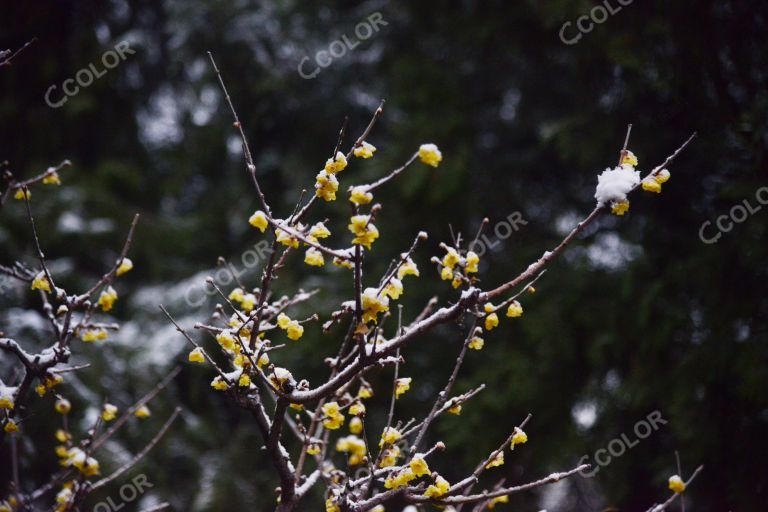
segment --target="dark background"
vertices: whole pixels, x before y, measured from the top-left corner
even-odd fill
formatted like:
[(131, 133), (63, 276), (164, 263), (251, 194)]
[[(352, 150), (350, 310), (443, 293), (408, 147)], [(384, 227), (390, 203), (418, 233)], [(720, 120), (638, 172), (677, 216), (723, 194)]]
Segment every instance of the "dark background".
[[(239, 263), (242, 252), (262, 239), (245, 222), (258, 203), (246, 176), (231, 120), (204, 52), (213, 50), (250, 139), (263, 187), (280, 215), (286, 215), (330, 154), (344, 115), (350, 116), (350, 138), (361, 132), (381, 97), (386, 99), (385, 115), (369, 139), (380, 149), (372, 161), (356, 161), (342, 174), (342, 186), (378, 177), (404, 162), (422, 142), (436, 142), (445, 158), (437, 170), (418, 165), (376, 195), (385, 207), (378, 225), (381, 232), (367, 275), (378, 276), (421, 228), (430, 232), (430, 240), (416, 256), (423, 277), (406, 283), (405, 315), (412, 318), (434, 290), (453, 298), (428, 261), (453, 228), (472, 237), (484, 215), (494, 224), (519, 211), (528, 224), (484, 255), (480, 277), (489, 287), (519, 273), (592, 208), (596, 174), (615, 163), (628, 123), (634, 124), (630, 146), (645, 171), (657, 165), (695, 130), (699, 137), (671, 167), (672, 177), (660, 195), (636, 194), (628, 216), (602, 219), (557, 261), (525, 301), (526, 316), (489, 334), (483, 352), (470, 354), (458, 386), (463, 391), (484, 381), (489, 387), (457, 416), (439, 420), (435, 432), (450, 448), (435, 464), (451, 480), (462, 477), (530, 411), (529, 442), (495, 472), (518, 484), (571, 466), (625, 433), (631, 441), (634, 425), (657, 410), (668, 423), (589, 479), (577, 477), (549, 492), (514, 496), (507, 510), (643, 510), (667, 496), (666, 477), (676, 472), (674, 450), (680, 450), (685, 475), (700, 463), (706, 468), (686, 494), (687, 507), (702, 511), (759, 510), (768, 496), (765, 456), (768, 452), (766, 207), (711, 244), (700, 241), (699, 228), (747, 199), (753, 207), (766, 180), (768, 50), (765, 1), (634, 1), (570, 46), (559, 40), (560, 29), (598, 4), (585, 1), (471, 1), (265, 2), (188, 0), (183, 2), (0, 2), (0, 48), (17, 48), (34, 35), (39, 39), (0, 72), (0, 156), (19, 177), (29, 177), (66, 158), (73, 160), (60, 190), (36, 188), (33, 199), (44, 247), (63, 283), (80, 288), (113, 262), (133, 213), (143, 217), (131, 255), (137, 268), (118, 284), (121, 298), (114, 315), (125, 322), (121, 335), (101, 347), (78, 345), (76, 358), (94, 363), (66, 390), (82, 419), (105, 396), (125, 407), (187, 354), (183, 341), (158, 315), (157, 303), (166, 303), (186, 324), (205, 319), (211, 307), (187, 308), (184, 298), (190, 286), (200, 286), (221, 254)], [(154, 406), (150, 422), (134, 425), (100, 457), (104, 469), (118, 467), (125, 450), (140, 450), (176, 401), (185, 407), (184, 419), (131, 475), (145, 473), (154, 486), (142, 504), (169, 499), (176, 510), (271, 510), (275, 483), (251, 420), (208, 389), (210, 371), (187, 366)], [(398, 418), (420, 415), (445, 380), (461, 341), (458, 329), (445, 327), (411, 348), (402, 372), (414, 377), (414, 391), (398, 403)], [(278, 293), (321, 286), (322, 292), (304, 309), (326, 314), (349, 295), (349, 284), (334, 270), (310, 271), (295, 257), (278, 283)], [(23, 474), (31, 487), (56, 467), (48, 402), (41, 400), (25, 425)], [(22, 288), (6, 287), (0, 299), (0, 327), (32, 347), (46, 339), (39, 316), (18, 308), (38, 309), (40, 302)], [(44, 92), (91, 64), (122, 40), (136, 52), (58, 109), (46, 106)], [(309, 80), (301, 77), (296, 66), (345, 34), (353, 40), (355, 25), (379, 11), (387, 25)], [(280, 362), (316, 383), (326, 374), (321, 358), (336, 352), (337, 338), (312, 329)], [(2, 208), (0, 261), (35, 260), (23, 209), (15, 202)], [(330, 216), (335, 233), (343, 232), (348, 206), (340, 201), (317, 208), (315, 221)], [(390, 370), (374, 378), (383, 411)], [(0, 482), (8, 481), (7, 451), (1, 452)], [(260, 271), (257, 266), (243, 277), (254, 286)], [(2, 354), (0, 371), (8, 379), (10, 361)], [(304, 505), (319, 510), (320, 496)]]

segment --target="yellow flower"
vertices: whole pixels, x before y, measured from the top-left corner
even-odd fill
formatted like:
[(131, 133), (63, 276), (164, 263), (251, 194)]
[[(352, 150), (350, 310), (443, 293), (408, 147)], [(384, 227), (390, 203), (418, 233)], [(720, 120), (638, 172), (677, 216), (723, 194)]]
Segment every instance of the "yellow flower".
[(354, 156), (359, 157), (366, 159), (372, 157), (377, 148), (371, 144), (367, 142), (363, 141), (361, 145), (354, 148)]
[(278, 316), (276, 320), (278, 325), (281, 329), (286, 329), (291, 320), (286, 314), (281, 312)]
[(223, 348), (227, 350), (235, 350), (235, 340), (231, 332), (227, 330), (224, 330), (216, 335), (216, 339), (219, 344)]
[(512, 318), (520, 317), (523, 313), (523, 309), (520, 303), (516, 300), (509, 304), (507, 309), (506, 316)]
[(133, 269), (134, 266), (132, 261), (126, 257), (122, 261), (119, 265), (116, 271), (116, 276), (121, 276)]
[(396, 399), (400, 397), (403, 394), (410, 389), (410, 385), (413, 379), (409, 377), (407, 378), (400, 378), (396, 380), (395, 391)]
[(460, 256), (456, 250), (452, 247), (448, 247), (446, 254), (443, 258), (442, 262), (443, 266), (448, 268), (452, 270), (461, 260)]
[(669, 478), (668, 485), (669, 489), (676, 493), (681, 493), (685, 490), (686, 486), (684, 482), (679, 475), (674, 475)]
[(337, 257), (334, 257), (333, 262), (334, 265), (338, 267), (350, 269), (354, 269), (354, 264), (349, 260)]
[(402, 435), (398, 430), (392, 427), (388, 427), (381, 433), (381, 439), (379, 445), (381, 447), (385, 445), (390, 445), (396, 442), (401, 439)]
[(453, 277), (453, 271), (448, 267), (443, 267), (441, 271), (441, 279), (444, 280), (451, 280)]
[(299, 246), (299, 240), (293, 237), (284, 229), (276, 229), (276, 240), (283, 245), (287, 247), (298, 248)]
[(396, 465), (401, 452), (397, 445), (392, 445), (387, 447), (383, 450), (381, 460), (378, 467), (382, 468), (391, 467)]
[(465, 268), (467, 273), (478, 273), (478, 264), (480, 260), (479, 256), (473, 251), (468, 251), (466, 258), (466, 266)]
[(350, 414), (355, 416), (359, 416), (365, 414), (366, 410), (365, 406), (363, 403), (359, 402), (355, 402), (350, 406), (349, 411)]
[(59, 442), (64, 443), (69, 440), (71, 440), (71, 434), (62, 429), (57, 429), (55, 433), (55, 437)]
[(191, 351), (188, 355), (188, 362), (203, 363), (205, 362), (205, 358), (203, 353), (202, 348), (198, 347)]
[(317, 239), (321, 239), (326, 238), (331, 236), (331, 233), (323, 222), (318, 222), (310, 228), (309, 235)]
[(435, 481), (435, 484), (429, 486), (423, 495), (432, 498), (438, 498), (442, 496), (448, 492), (450, 488), (450, 483), (438, 474)]
[(372, 508), (370, 512), (385, 512), (385, 507), (382, 505), (377, 505), (373, 508)]
[(455, 289), (460, 287), (463, 281), (462, 282), (462, 277), (459, 273), (455, 274), (451, 283), (453, 288)]
[(261, 210), (257, 210), (250, 216), (249, 220), (249, 224), (254, 227), (258, 229), (263, 233), (264, 233), (269, 224), (265, 213)]
[(371, 203), (373, 197), (373, 193), (366, 191), (365, 187), (361, 186), (353, 187), (350, 193), (350, 201), (358, 206)]
[(629, 165), (635, 168), (638, 164), (638, 159), (631, 151), (627, 150), (624, 154), (621, 160), (620, 165)]
[(363, 429), (363, 425), (362, 421), (359, 417), (355, 416), (350, 420), (349, 425), (349, 429), (351, 433), (356, 434), (360, 434)]
[(134, 416), (141, 419), (149, 417), (151, 414), (150, 410), (146, 405), (142, 405), (134, 412)]
[(8, 419), (4, 427), (4, 431), (7, 433), (11, 433), (18, 432), (19, 430), (18, 426), (13, 419)]
[(295, 385), (295, 380), (291, 372), (284, 368), (278, 367), (273, 367), (273, 374), (269, 377), (270, 381), (274, 386), (282, 389), (285, 384)]
[(14, 195), (14, 199), (18, 200), (22, 200), (27, 199), (28, 201), (31, 197), (31, 191), (29, 191), (29, 189), (24, 190), (24, 189), (19, 188), (15, 191)]
[(660, 184), (662, 184), (669, 180), (670, 176), (670, 173), (668, 169), (663, 169), (657, 173), (653, 178), (656, 181)]
[(318, 173), (316, 177), (315, 189), (316, 196), (328, 201), (334, 201), (336, 198), (336, 194), (339, 184), (337, 179), (334, 175), (323, 170)]
[(321, 449), (320, 444), (318, 443), (312, 443), (308, 445), (307, 450), (307, 454), (311, 455), (315, 455), (320, 453)]
[(35, 391), (42, 397), (47, 393), (47, 391), (53, 388), (64, 381), (63, 376), (56, 374), (58, 375), (48, 376), (46, 375), (41, 383), (35, 387)]
[(306, 252), (304, 261), (307, 265), (314, 266), (324, 266), (325, 263), (323, 255), (321, 251), (311, 246)]
[(50, 173), (45, 175), (46, 176), (42, 179), (42, 183), (45, 185), (61, 185), (61, 182), (60, 177), (56, 171)]
[(108, 335), (107, 331), (103, 329), (86, 329), (80, 334), (82, 342), (92, 342), (107, 339)]
[(244, 373), (242, 373), (238, 380), (238, 386), (243, 387), (249, 387), (251, 383), (251, 380), (248, 374)]
[(64, 415), (69, 413), (71, 409), (71, 403), (67, 399), (63, 398), (59, 398), (55, 403), (55, 408), (56, 412)]
[(519, 444), (523, 444), (527, 442), (528, 438), (527, 434), (521, 429), (517, 427), (515, 427), (511, 442), (510, 449), (514, 449), (515, 445)]
[[(405, 276), (409, 275), (413, 275), (419, 278), (419, 272), (418, 268), (411, 258), (407, 257), (405, 261), (399, 268), (397, 274), (398, 279), (402, 280)], [(404, 253), (401, 257), (405, 256)]]
[(369, 287), (365, 289), (362, 295), (363, 318), (363, 322), (367, 323), (370, 321), (377, 322), (377, 315), (381, 312), (389, 311), (389, 298), (383, 295), (377, 295), (377, 289)]
[(57, 445), (59, 446), (56, 446), (54, 451), (58, 457), (62, 459), (66, 459), (68, 456), (68, 450), (66, 446), (62, 445)]
[(420, 160), (424, 163), (433, 167), (437, 167), (442, 159), (442, 154), (438, 148), (435, 144), (424, 144), (420, 146), (418, 153)]
[(347, 160), (344, 154), (338, 151), (334, 158), (329, 158), (326, 162), (324, 169), (328, 173), (332, 175), (343, 170), (347, 167)]
[(487, 506), (488, 509), (492, 509), (494, 508), (496, 504), (503, 503), (508, 503), (509, 499), (508, 495), (503, 495), (494, 498), (490, 500)]
[[(10, 410), (14, 409), (14, 403), (13, 398), (11, 394), (0, 395), (0, 409), (8, 409)], [(11, 391), (6, 388), (6, 392)]]
[(395, 489), (406, 486), (412, 481), (417, 478), (410, 469), (411, 468), (407, 468), (397, 472), (391, 473), (385, 480), (385, 488), (390, 489)]
[(489, 331), (498, 326), (499, 322), (499, 321), (498, 317), (496, 313), (491, 313), (485, 317), (485, 320), (484, 325), (486, 330)]
[(356, 215), (351, 218), (348, 228), (355, 236), (352, 243), (356, 245), (362, 245), (371, 250), (371, 245), (379, 236), (378, 228), (370, 222), (370, 215)]
[(403, 292), (403, 285), (401, 281), (396, 278), (392, 278), (387, 285), (383, 289), (382, 293), (387, 296), (394, 300), (396, 300), (400, 297)]
[(473, 336), (470, 341), (468, 345), (469, 348), (475, 350), (481, 350), (484, 346), (484, 339), (478, 336)]
[(456, 415), (460, 415), (462, 411), (462, 406), (460, 403), (449, 408), (447, 411), (452, 414)]
[(343, 453), (350, 453), (350, 465), (356, 465), (362, 462), (363, 458), (366, 454), (366, 448), (365, 441), (354, 435), (343, 437), (338, 439), (336, 445), (336, 450)]
[(647, 178), (641, 181), (642, 189), (648, 192), (660, 193), (662, 188), (660, 183), (656, 179), (652, 178)]
[(229, 301), (237, 302), (239, 303), (243, 301), (244, 297), (244, 292), (241, 287), (237, 287), (232, 290), (228, 296)]
[(410, 461), (409, 466), (414, 475), (418, 477), (431, 474), (431, 472), (425, 459), (419, 454), (418, 454)]
[(365, 399), (370, 398), (374, 395), (373, 390), (367, 383), (362, 383), (359, 388), (358, 392), (356, 396), (361, 399)]
[(325, 416), (323, 423), (324, 427), (330, 430), (335, 430), (341, 427), (344, 423), (345, 417), (340, 411), (340, 408), (338, 403), (334, 401), (324, 404), (321, 410)]
[(100, 295), (97, 303), (102, 309), (102, 311), (107, 312), (112, 309), (114, 304), (118, 297), (116, 290), (110, 285), (106, 290), (102, 291)]
[(76, 467), (84, 476), (93, 476), (99, 474), (99, 464), (97, 460), (92, 457), (88, 457), (84, 451), (79, 448), (73, 448), (68, 451), (67, 459), (64, 461), (64, 465)]
[(211, 387), (218, 391), (222, 391), (227, 390), (229, 386), (228, 385), (220, 376), (216, 376), (212, 381), (211, 383)]
[(328, 498), (325, 503), (325, 508), (326, 512), (341, 512), (341, 510), (339, 506), (332, 498)]
[(617, 201), (612, 204), (611, 211), (614, 215), (621, 216), (625, 214), (629, 209), (630, 204), (628, 200), (620, 200), (622, 201)]
[(254, 294), (249, 293), (244, 295), (242, 300), (240, 304), (243, 310), (248, 313), (254, 309), (256, 302), (256, 298)]
[(500, 450), (495, 457), (490, 461), (488, 463), (485, 467), (487, 469), (500, 466), (504, 464), (504, 452)]
[(51, 291), (51, 284), (43, 270), (34, 277), (31, 286), (31, 290), (41, 290), (50, 293)]
[(104, 407), (101, 416), (102, 419), (107, 422), (111, 421), (115, 419), (118, 411), (118, 407), (108, 403), (104, 405)]
[(298, 323), (300, 322), (293, 320), (286, 326), (286, 333), (289, 339), (296, 341), (302, 337), (304, 330), (303, 326)]

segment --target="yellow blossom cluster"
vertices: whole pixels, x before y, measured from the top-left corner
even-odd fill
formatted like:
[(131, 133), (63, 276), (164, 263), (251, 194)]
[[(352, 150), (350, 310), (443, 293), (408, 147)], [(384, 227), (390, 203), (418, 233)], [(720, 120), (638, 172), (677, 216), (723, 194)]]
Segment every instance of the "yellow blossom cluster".
[(35, 390), (40, 397), (44, 396), (47, 392), (63, 382), (64, 380), (62, 376), (58, 374), (52, 375), (47, 375), (41, 379), (41, 381), (35, 388)]
[(434, 484), (430, 485), (425, 491), (424, 496), (432, 498), (439, 498), (444, 495), (449, 491), (450, 487), (450, 483), (445, 479), (441, 476), (436, 474), (432, 475), (435, 476)]
[(31, 198), (31, 192), (29, 189), (17, 188), (14, 193), (14, 199), (19, 200), (30, 200)]
[(277, 323), (279, 327), (285, 331), (288, 338), (295, 341), (301, 338), (304, 332), (304, 328), (297, 320), (293, 320), (288, 317), (285, 313), (280, 313), (277, 318)]
[(392, 467), (396, 465), (397, 461), (401, 454), (400, 448), (396, 445), (385, 446), (382, 452), (381, 459), (379, 463), (380, 468)]
[(350, 466), (355, 466), (363, 463), (367, 452), (366, 445), (364, 440), (355, 435), (349, 435), (349, 436), (338, 438), (336, 445), (336, 451), (348, 454), (348, 462)]
[(241, 287), (237, 287), (232, 290), (228, 296), (228, 299), (234, 303), (239, 304), (241, 309), (247, 313), (251, 312), (255, 306), (257, 302), (256, 296), (252, 293), (246, 293)]
[(96, 328), (94, 329), (85, 329), (80, 333), (80, 337), (83, 342), (92, 342), (104, 340), (108, 338), (108, 334), (106, 330), (102, 328)]
[(102, 291), (98, 299), (97, 305), (101, 307), (102, 311), (107, 312), (112, 309), (114, 304), (118, 298), (118, 295), (116, 291), (112, 286), (108, 286), (105, 290)]
[(430, 143), (428, 144), (422, 144), (418, 151), (418, 155), (422, 163), (424, 163), (433, 167), (437, 167), (442, 160), (442, 153), (435, 144)]
[(323, 405), (321, 409), (324, 415), (323, 424), (324, 427), (330, 430), (337, 430), (342, 426), (345, 420), (345, 416), (341, 413), (339, 404), (334, 400)]
[(363, 311), (363, 315), (362, 319), (365, 324), (371, 321), (375, 323), (377, 322), (377, 315), (380, 313), (389, 311), (389, 297), (383, 294), (378, 294), (378, 289), (370, 287), (363, 291), (361, 299)]
[(439, 267), (440, 275), (442, 280), (450, 280), (454, 288), (460, 287), (465, 278), (469, 279), (471, 274), (478, 272), (479, 257), (474, 251), (468, 251), (465, 256), (461, 256), (458, 250), (449, 246), (444, 246), (446, 253), (440, 262)]
[(656, 193), (660, 193), (662, 189), (662, 185), (669, 180), (670, 176), (670, 172), (666, 169), (662, 169), (657, 173), (644, 179), (641, 183), (643, 190)]
[(90, 456), (84, 451), (77, 447), (73, 447), (66, 452), (66, 457), (60, 461), (60, 465), (67, 467), (73, 467), (77, 469), (86, 477), (94, 476), (100, 474), (100, 469), (98, 461), (94, 458)]
[(367, 188), (362, 186), (353, 187), (350, 191), (350, 202), (358, 206), (369, 204), (373, 199), (373, 194), (366, 189)]
[(363, 141), (360, 145), (356, 146), (353, 151), (354, 156), (366, 159), (371, 158), (376, 150), (376, 147), (371, 144), (367, 142)]
[(354, 235), (352, 242), (355, 245), (361, 245), (370, 250), (373, 242), (379, 237), (379, 232), (375, 225), (371, 221), (371, 215), (356, 215), (351, 218), (348, 227), (349, 231)]

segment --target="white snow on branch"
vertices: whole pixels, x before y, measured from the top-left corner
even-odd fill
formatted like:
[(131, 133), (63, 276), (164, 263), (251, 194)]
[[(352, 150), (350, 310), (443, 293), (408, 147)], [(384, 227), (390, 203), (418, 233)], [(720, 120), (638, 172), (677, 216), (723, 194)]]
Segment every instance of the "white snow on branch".
[(598, 176), (598, 182), (595, 193), (595, 197), (599, 205), (609, 204), (610, 202), (626, 200), (627, 195), (640, 181), (640, 173), (631, 166), (626, 164), (612, 169), (607, 169)]

